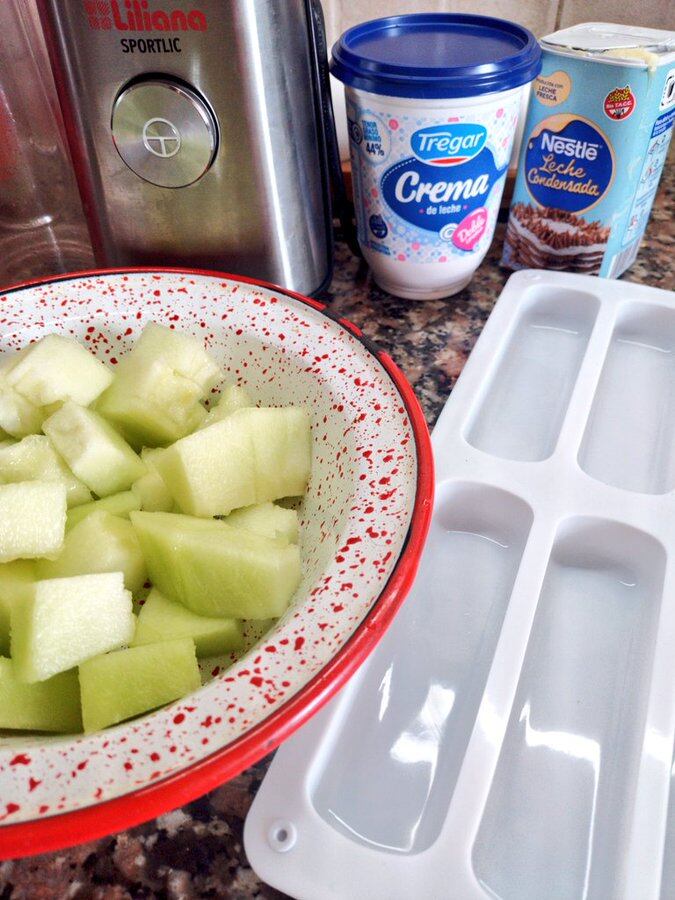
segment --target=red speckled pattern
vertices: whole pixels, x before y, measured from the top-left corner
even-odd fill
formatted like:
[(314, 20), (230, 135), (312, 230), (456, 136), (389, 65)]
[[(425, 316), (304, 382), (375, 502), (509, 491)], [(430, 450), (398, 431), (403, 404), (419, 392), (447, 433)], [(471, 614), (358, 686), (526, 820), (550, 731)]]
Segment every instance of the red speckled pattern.
[(347, 642), (386, 584), (405, 543), (415, 499), (417, 460), (411, 428), (399, 392), (375, 357), (351, 334), (313, 308), (273, 290), (216, 277), (173, 273), (114, 273), (29, 287), (0, 297), (0, 348), (9, 354), (51, 331), (83, 339), (95, 354), (114, 366), (150, 319), (198, 336), (224, 368), (225, 380), (245, 385), (261, 405), (297, 404), (311, 409), (314, 455), (310, 489), (300, 508), (303, 580), (292, 608), (246, 655), (223, 672), (224, 660), (208, 661), (209, 682), (191, 697), (145, 717), (89, 737), (67, 738), (0, 737), (0, 824), (12, 824), (73, 810), (120, 796), (183, 770), (231, 743), (308, 684)]

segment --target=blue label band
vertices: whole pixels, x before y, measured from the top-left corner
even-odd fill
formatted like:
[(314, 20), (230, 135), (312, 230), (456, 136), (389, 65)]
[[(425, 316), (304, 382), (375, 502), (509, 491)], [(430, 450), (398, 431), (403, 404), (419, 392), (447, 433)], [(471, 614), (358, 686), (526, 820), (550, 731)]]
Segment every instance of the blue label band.
[(533, 198), (542, 206), (560, 209), (575, 213), (584, 211), (595, 205), (609, 189), (614, 173), (614, 156), (609, 142), (598, 128), (583, 118), (561, 114), (550, 117), (539, 123), (528, 140), (524, 160), (524, 171), (527, 187)]
[(441, 171), (439, 164), (427, 164), (414, 157), (407, 158), (393, 165), (382, 174), (380, 185), (383, 198), (392, 211), (410, 224), (431, 232), (440, 233), (449, 223), (460, 223), (472, 210), (483, 207), (494, 184), (505, 174), (507, 167), (497, 168), (491, 151), (484, 146), (475, 156), (466, 163), (452, 165)]

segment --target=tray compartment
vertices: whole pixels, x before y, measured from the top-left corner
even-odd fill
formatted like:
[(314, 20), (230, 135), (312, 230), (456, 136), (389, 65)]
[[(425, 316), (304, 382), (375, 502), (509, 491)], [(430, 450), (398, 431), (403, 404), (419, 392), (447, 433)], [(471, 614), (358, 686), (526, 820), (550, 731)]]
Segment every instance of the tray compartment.
[(357, 841), (389, 852), (416, 853), (434, 844), (444, 820), (480, 701), (532, 519), (531, 509), (522, 499), (495, 487), (470, 483), (446, 482), (439, 490), (428, 543), (414, 590), (376, 652), (357, 678), (360, 689), (348, 710), (351, 728), (340, 732), (325, 758), (311, 790), (314, 807), (330, 825)]
[(596, 480), (628, 490), (652, 494), (667, 493), (675, 487), (675, 310), (632, 302), (621, 316), (615, 328), (605, 362), (579, 454), (579, 465)]
[(624, 856), (642, 742), (651, 668), (663, 586), (665, 551), (657, 540), (624, 524), (576, 516), (565, 521), (559, 531), (543, 585), (512, 712), (473, 852), (474, 873), (494, 897), (525, 900), (614, 897)]
[(525, 461), (538, 461), (546, 459), (553, 453), (598, 311), (599, 301), (593, 294), (571, 289), (531, 288), (525, 296), (524, 307), (505, 346), (482, 399), (466, 433), (466, 440), (475, 448), (501, 458)]

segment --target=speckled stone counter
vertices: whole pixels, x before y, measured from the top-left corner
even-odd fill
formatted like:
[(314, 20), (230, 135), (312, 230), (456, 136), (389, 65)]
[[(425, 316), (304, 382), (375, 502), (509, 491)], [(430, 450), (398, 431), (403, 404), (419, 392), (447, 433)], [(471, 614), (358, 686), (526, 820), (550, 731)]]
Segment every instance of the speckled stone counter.
[[(264, 760), (229, 783), (188, 806), (121, 834), (54, 854), (0, 864), (0, 900), (42, 900), (66, 898), (77, 900), (126, 900), (144, 898), (191, 900), (198, 898), (281, 898), (286, 896), (260, 882), (248, 865), (242, 847), (242, 823), (270, 760)], [(432, 427), (509, 274), (498, 266), (504, 227), (503, 223), (498, 229), (492, 249), (468, 289), (450, 299), (416, 303), (393, 298), (376, 288), (364, 263), (352, 256), (344, 243), (338, 243), (335, 276), (327, 295), (334, 311), (358, 324), (368, 336), (391, 354), (414, 385)], [(661, 185), (643, 248), (624, 279), (675, 290), (675, 167), (671, 152), (671, 165)]]

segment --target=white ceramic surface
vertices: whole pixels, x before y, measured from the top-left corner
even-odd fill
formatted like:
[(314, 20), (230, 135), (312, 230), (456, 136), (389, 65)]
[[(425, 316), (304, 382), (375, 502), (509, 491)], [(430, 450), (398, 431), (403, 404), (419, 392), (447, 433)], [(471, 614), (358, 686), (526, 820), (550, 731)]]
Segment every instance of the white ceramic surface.
[[(208, 788), (202, 774), (217, 756), (232, 748), (222, 774), (231, 774), (264, 753), (310, 711), (297, 702), (304, 689), (314, 683), (313, 708), (331, 684), (325, 669), (352, 638), (395, 570), (408, 534), (417, 490), (417, 450), (407, 406), (384, 365), (349, 329), (330, 319), (315, 305), (276, 290), (215, 275), (151, 271), (101, 274), (49, 282), (0, 294), (0, 350), (7, 355), (49, 332), (76, 336), (113, 367), (150, 319), (198, 336), (223, 367), (224, 381), (244, 384), (258, 403), (275, 405), (296, 404), (311, 410), (314, 459), (309, 490), (300, 507), (303, 580), (292, 606), (267, 635), (225, 671), (228, 660), (210, 660), (205, 671), (208, 683), (193, 695), (166, 708), (98, 734), (74, 737), (0, 736), (0, 857), (18, 851), (35, 852), (45, 834), (51, 846), (87, 837), (89, 827), (100, 833), (149, 816), (142, 810), (175, 807), (181, 798)], [(132, 801), (121, 813), (107, 804), (98, 819), (70, 819), (64, 815), (167, 783), (162, 800)], [(13, 843), (11, 827), (55, 818), (30, 844), (31, 829), (22, 831), (24, 844)], [(278, 724), (252, 743), (246, 737), (279, 712)], [(194, 770), (193, 782), (173, 780)], [(321, 673), (324, 684), (313, 681)]]

